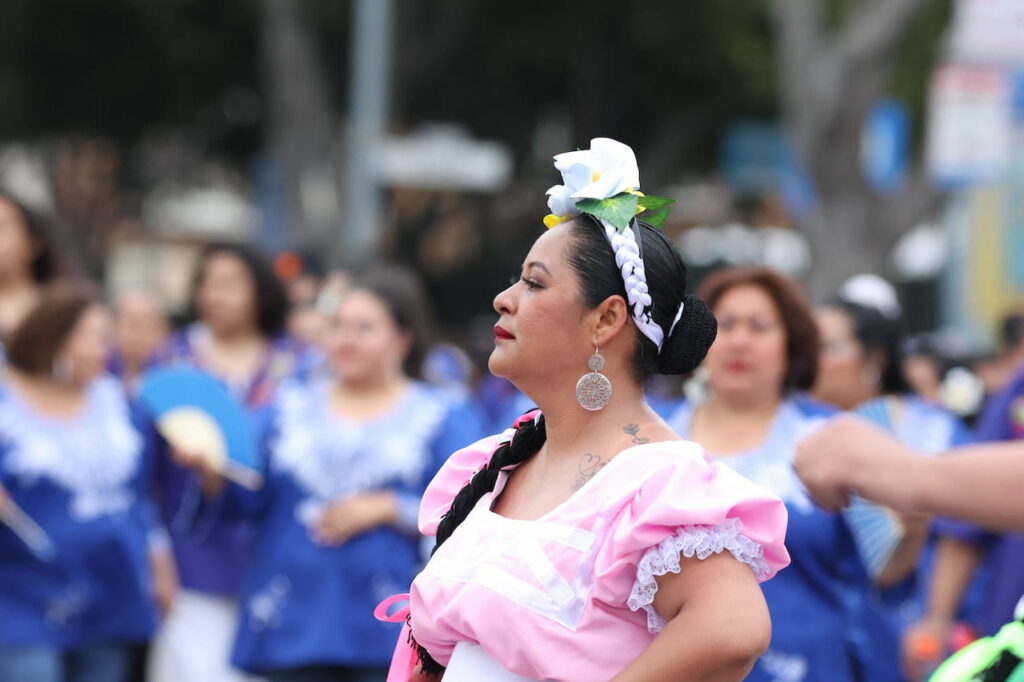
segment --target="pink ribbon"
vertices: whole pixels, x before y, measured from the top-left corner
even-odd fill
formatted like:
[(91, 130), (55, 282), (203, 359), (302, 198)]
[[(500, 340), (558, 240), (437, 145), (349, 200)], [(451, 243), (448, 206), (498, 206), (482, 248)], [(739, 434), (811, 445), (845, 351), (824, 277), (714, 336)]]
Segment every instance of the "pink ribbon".
[[(409, 623), (405, 622), (395, 648), (386, 682), (408, 682), (410, 676), (418, 663), (418, 652), (408, 644), (410, 632)], [(395, 623), (406, 621), (410, 611), (408, 604), (410, 594), (395, 594), (381, 601), (374, 610), (374, 617), (379, 621)], [(389, 609), (396, 604), (406, 601), (406, 605), (389, 614)]]
[[(383, 622), (396, 623), (406, 620), (410, 612), (408, 604), (410, 597), (408, 593), (391, 595), (379, 603), (374, 610), (373, 614), (376, 619)], [(389, 610), (393, 605), (402, 602), (406, 602), (406, 606), (398, 609), (394, 612), (389, 614)]]

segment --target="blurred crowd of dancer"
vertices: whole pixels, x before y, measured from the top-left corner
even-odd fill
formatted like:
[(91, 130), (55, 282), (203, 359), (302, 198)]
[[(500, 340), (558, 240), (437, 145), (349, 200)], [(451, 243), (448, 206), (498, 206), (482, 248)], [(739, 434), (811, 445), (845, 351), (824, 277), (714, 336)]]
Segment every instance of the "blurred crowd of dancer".
[[(181, 682), (384, 681), (399, 630), (372, 617), (375, 604), (408, 588), (430, 551), (416, 523), (424, 490), (454, 451), (510, 426), (534, 404), (508, 381), (488, 374), (476, 339), (438, 342), (427, 296), (413, 272), (384, 264), (351, 275), (327, 275), (287, 259), (273, 263), (247, 246), (221, 245), (206, 249), (196, 267), (186, 320), (171, 320), (155, 293), (135, 289), (110, 302), (71, 269), (50, 239), (41, 218), (11, 197), (0, 194), (0, 513), (13, 505), (39, 525), (52, 545), (32, 546), (0, 523), (0, 679), (45, 682)], [(841, 412), (871, 407), (884, 413), (897, 440), (930, 457), (969, 443), (1024, 439), (1024, 314), (1006, 318), (1001, 355), (974, 368), (974, 383), (950, 387), (948, 362), (926, 340), (909, 341), (896, 296), (882, 284), (846, 287), (815, 309), (797, 282), (765, 267), (725, 268), (704, 279), (697, 292), (717, 321), (718, 335), (699, 368), (679, 379), (658, 375), (646, 383), (648, 402), (673, 431), (782, 500), (790, 517), (785, 542), (792, 564), (763, 586), (773, 635), (747, 679), (768, 682), (918, 680), (957, 637), (990, 635), (1010, 619), (1024, 588), (1024, 537), (949, 518), (902, 512), (905, 535), (884, 570), (873, 575), (859, 555), (845, 517), (817, 505), (791, 465), (800, 442)], [(222, 381), (251, 416), (263, 456), (265, 485), (254, 493), (223, 481), (193, 454), (171, 449), (136, 402), (139, 379), (152, 368), (199, 367)]]

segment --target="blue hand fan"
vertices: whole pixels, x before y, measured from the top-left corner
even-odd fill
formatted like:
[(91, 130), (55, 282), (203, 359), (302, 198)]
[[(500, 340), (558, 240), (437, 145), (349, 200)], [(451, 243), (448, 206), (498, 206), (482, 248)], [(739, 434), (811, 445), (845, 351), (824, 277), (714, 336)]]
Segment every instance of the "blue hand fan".
[(208, 373), (194, 368), (173, 367), (146, 372), (140, 390), (141, 402), (154, 418), (160, 433), (172, 446), (180, 450), (202, 455), (224, 476), (247, 488), (256, 489), (262, 485), (261, 465), (253, 431), (248, 417), (239, 403), (234, 399), (225, 386)]
[[(861, 557), (872, 578), (877, 578), (885, 568), (905, 534), (905, 529), (897, 515), (891, 510), (857, 495), (851, 495), (849, 506), (842, 511), (844, 519), (852, 535)], [(895, 432), (897, 419), (894, 413), (894, 407), (889, 399), (879, 398), (863, 404), (856, 409), (855, 413), (891, 433)]]

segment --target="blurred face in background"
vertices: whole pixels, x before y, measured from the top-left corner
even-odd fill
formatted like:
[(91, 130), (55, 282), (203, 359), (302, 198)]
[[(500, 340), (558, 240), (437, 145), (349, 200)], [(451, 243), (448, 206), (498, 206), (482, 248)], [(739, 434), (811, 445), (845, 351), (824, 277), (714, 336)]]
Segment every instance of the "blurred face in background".
[(324, 334), (324, 346), (332, 369), (336, 376), (344, 382), (355, 384), (368, 384), (381, 382), (401, 375), (403, 362), (411, 347), (412, 341), (409, 334), (398, 326), (385, 303), (372, 293), (365, 290), (356, 289), (345, 296), (340, 303)]
[(0, 279), (9, 279), (13, 277), (29, 277), (31, 264), (37, 248), (25, 224), (22, 216), (15, 206), (7, 201), (0, 199)]
[(228, 335), (258, 331), (257, 312), (257, 297), (254, 279), (243, 261), (230, 253), (216, 253), (208, 257), (203, 267), (201, 278), (196, 294), (196, 306), (199, 318), (216, 334)]
[(328, 319), (313, 305), (294, 305), (289, 313), (287, 321), (287, 329), (289, 336), (314, 346), (322, 346)]
[(132, 367), (138, 367), (146, 362), (166, 338), (169, 332), (169, 324), (165, 311), (156, 297), (144, 292), (133, 292), (120, 297), (116, 311), (115, 336), (116, 349), (124, 363)]
[(854, 322), (843, 310), (832, 307), (824, 307), (815, 312), (822, 342), (818, 375), (812, 393), (816, 399), (844, 409), (852, 409), (864, 401), (877, 395), (879, 388), (881, 364), (878, 358), (868, 356), (855, 334)]
[(68, 362), (71, 371), (70, 382), (79, 385), (84, 385), (102, 375), (106, 370), (106, 362), (113, 338), (112, 330), (113, 324), (110, 314), (105, 307), (97, 304), (87, 308), (79, 318), (61, 349), (60, 356)]
[(936, 358), (923, 354), (915, 354), (905, 358), (903, 362), (903, 372), (912, 390), (918, 395), (928, 400), (937, 402), (940, 398), (942, 379), (942, 373), (940, 363)]
[(708, 372), (710, 387), (715, 395), (730, 400), (746, 402), (776, 400), (781, 397), (783, 381), (787, 370), (786, 351), (787, 338), (784, 325), (774, 301), (768, 293), (759, 286), (745, 284), (732, 287), (721, 295), (713, 308), (713, 312), (718, 322), (718, 334), (707, 355), (704, 365)]

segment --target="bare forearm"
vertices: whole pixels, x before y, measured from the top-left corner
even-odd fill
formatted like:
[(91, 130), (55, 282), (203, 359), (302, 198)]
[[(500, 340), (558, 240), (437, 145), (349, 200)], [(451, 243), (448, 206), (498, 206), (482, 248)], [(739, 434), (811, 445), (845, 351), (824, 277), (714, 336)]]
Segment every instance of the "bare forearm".
[(901, 519), (904, 525), (905, 533), (886, 566), (876, 580), (877, 584), (883, 588), (891, 587), (906, 578), (916, 569), (921, 552), (928, 539), (929, 529), (929, 523), (928, 518), (918, 514), (905, 514)]
[(994, 443), (961, 448), (948, 455), (926, 460), (922, 475), (915, 492), (917, 507), (926, 512), (966, 520), (988, 527), (1005, 530), (1024, 530), (1024, 461), (1024, 443)]
[(938, 543), (935, 558), (931, 585), (929, 591), (927, 617), (945, 620), (953, 620), (965, 590), (980, 561), (982, 553), (980, 548), (957, 538), (943, 536)]
[(895, 452), (884, 466), (861, 466), (850, 472), (849, 488), (867, 498), (900, 511), (910, 512), (914, 511), (957, 518), (1000, 529), (1015, 530), (1024, 529), (1024, 498), (1019, 491), (1024, 488), (1024, 444), (1014, 443), (976, 445), (957, 449), (945, 455), (930, 457)]

